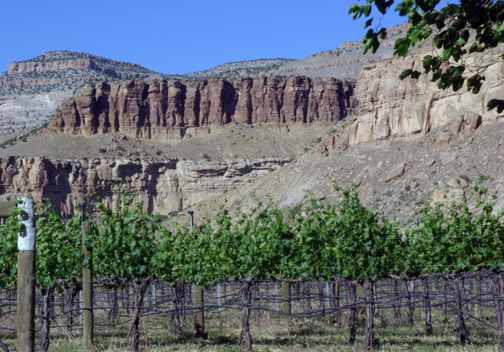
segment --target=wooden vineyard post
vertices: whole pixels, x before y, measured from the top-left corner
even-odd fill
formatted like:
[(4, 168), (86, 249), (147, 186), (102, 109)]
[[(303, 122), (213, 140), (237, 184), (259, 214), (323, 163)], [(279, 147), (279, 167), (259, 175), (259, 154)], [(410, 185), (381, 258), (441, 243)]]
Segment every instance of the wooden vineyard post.
[(225, 282), (220, 286), (221, 292), (220, 290), (221, 296), (221, 300), (224, 304), (226, 301), (227, 289), (227, 282)]
[(22, 352), (33, 352), (35, 345), (35, 330), (35, 289), (36, 239), (35, 216), (34, 203), (32, 198), (21, 198), (22, 202), (19, 206), (22, 210), (19, 219), (25, 227), (18, 235), (18, 280), (17, 303), (17, 351)]
[(278, 285), (275, 281), (275, 306), (275, 310), (278, 311)]
[[(358, 318), (362, 320), (363, 322), (365, 319), (366, 310), (365, 305), (363, 308), (359, 303), (358, 314)], [(357, 287), (359, 298), (359, 299), (364, 300), (365, 300), (365, 290), (363, 286), (362, 285), (358, 285)]]
[(479, 319), (483, 318), (482, 317), (482, 313), (481, 298), (481, 282), (479, 279), (475, 279), (474, 282), (474, 293), (476, 297), (476, 303), (474, 304), (475, 312), (475, 317)]
[(195, 333), (197, 338), (205, 338), (204, 327), (204, 317), (203, 310), (204, 306), (203, 297), (203, 291), (200, 286), (194, 285), (194, 298), (193, 296), (194, 302), (194, 307), (196, 311), (195, 315), (194, 320)]
[[(194, 321), (195, 333), (197, 338), (205, 338), (204, 323), (204, 314), (203, 310), (204, 308), (204, 304), (203, 291), (199, 285), (193, 285), (193, 289), (194, 293), (193, 300), (195, 310)], [(191, 233), (194, 229), (194, 220), (193, 216), (195, 212), (191, 210), (188, 212), (190, 215), (190, 223)]]
[(216, 289), (217, 297), (217, 301), (218, 311), (220, 314), (221, 310), (221, 287), (220, 283), (217, 283)]
[(283, 309), (283, 313), (290, 314), (292, 313), (291, 306), (291, 290), (290, 283), (288, 282), (282, 282), (282, 291)]
[(84, 349), (89, 351), (93, 350), (93, 299), (92, 274), (92, 250), (86, 246), (86, 235), (90, 230), (90, 221), (84, 219), (84, 203), (82, 203), (82, 243), (84, 260), (89, 265), (83, 265), (82, 286), (82, 292), (83, 300), (82, 304), (83, 324), (83, 345)]

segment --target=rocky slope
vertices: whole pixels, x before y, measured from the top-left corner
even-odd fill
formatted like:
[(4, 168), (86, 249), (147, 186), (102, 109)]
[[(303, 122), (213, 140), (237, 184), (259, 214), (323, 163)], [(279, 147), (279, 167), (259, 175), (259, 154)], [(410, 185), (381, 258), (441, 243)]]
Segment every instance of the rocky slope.
[[(489, 200), (495, 201), (495, 212), (504, 209), (504, 178), (502, 172), (504, 156), (504, 143), (501, 136), (504, 131), (504, 120), (500, 120), (481, 126), (469, 133), (454, 133), (449, 126), (434, 129), (424, 135), (419, 134), (412, 140), (394, 139), (385, 143), (378, 141), (351, 146), (344, 150), (330, 147), (335, 132), (329, 131), (324, 141), (314, 145), (308, 152), (289, 164), (226, 194), (227, 205), (232, 212), (237, 209), (246, 209), (255, 202), (254, 198), (265, 199), (269, 197), (290, 217), (301, 214), (308, 205), (305, 197), (306, 191), (312, 192), (314, 197), (332, 204), (339, 202), (340, 193), (334, 190), (335, 185), (347, 187), (355, 186), (363, 203), (370, 209), (384, 214), (391, 220), (398, 220), (401, 226), (408, 226), (414, 222), (420, 209), (427, 204), (467, 201), (471, 210), (480, 211), (476, 206), (476, 196), (471, 189), (476, 186), (488, 188)], [(198, 216), (214, 216), (224, 204), (223, 198), (215, 197), (213, 199), (196, 204), (193, 209)], [(188, 217), (180, 214), (179, 222)]]
[(60, 107), (51, 118), (49, 128), (54, 131), (86, 135), (119, 131), (130, 137), (161, 139), (182, 138), (186, 133), (190, 134), (208, 132), (208, 127), (217, 127), (234, 122), (243, 124), (260, 123), (276, 124), (311, 123), (329, 124), (340, 120), (346, 116), (353, 107), (353, 83), (337, 81), (333, 79), (312, 79), (304, 77), (265, 77), (254, 79), (250, 78), (226, 80), (217, 78), (198, 81), (154, 81), (150, 82), (133, 80), (119, 83), (103, 83), (84, 87), (81, 93)]
[(410, 25), (404, 22), (404, 24), (388, 29), (388, 35), (386, 39), (381, 42), (381, 46), (375, 54), (369, 52), (364, 55), (363, 51), (362, 41), (350, 42), (345, 43), (334, 50), (329, 50), (313, 54), (303, 59), (284, 63), (278, 69), (268, 72), (269, 75), (280, 75), (284, 76), (295, 75), (300, 75), (310, 77), (332, 77), (342, 80), (357, 80), (361, 70), (364, 65), (393, 57), (393, 48), (395, 40), (399, 38), (404, 37)]
[(0, 199), (11, 199), (23, 196), (28, 188), (38, 200), (47, 196), (64, 216), (71, 215), (80, 198), (89, 199), (92, 190), (96, 188), (100, 196), (107, 199), (111, 196), (108, 182), (121, 178), (133, 184), (150, 210), (157, 211), (164, 215), (218, 196), (273, 173), (275, 169), (291, 162), (304, 152), (305, 146), (318, 140), (320, 127), (310, 125), (306, 128), (298, 129), (272, 128), (266, 125), (247, 125), (234, 123), (223, 126), (213, 133), (198, 134), (178, 140), (161, 140), (130, 138), (119, 132), (92, 135), (88, 137), (54, 132), (44, 129), (32, 134), (24, 141), (17, 141), (0, 149)]

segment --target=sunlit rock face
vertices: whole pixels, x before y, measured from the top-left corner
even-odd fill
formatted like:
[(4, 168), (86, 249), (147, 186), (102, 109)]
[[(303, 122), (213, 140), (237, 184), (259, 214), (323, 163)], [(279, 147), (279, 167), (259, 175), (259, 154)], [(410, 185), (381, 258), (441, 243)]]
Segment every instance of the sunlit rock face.
[(329, 124), (340, 120), (346, 116), (353, 107), (353, 97), (354, 83), (327, 78), (292, 77), (271, 77), (232, 79), (228, 80), (217, 78), (189, 81), (167, 80), (147, 82), (142, 80), (134, 80), (117, 83), (104, 83), (88, 85), (82, 89), (80, 94), (61, 106), (51, 118), (49, 127), (55, 131), (88, 136), (96, 133), (121, 132), (130, 137), (154, 139), (165, 139), (182, 138), (188, 129), (201, 127), (208, 128), (221, 126), (233, 122), (245, 124), (261, 123), (270, 124), (309, 124), (314, 123)]

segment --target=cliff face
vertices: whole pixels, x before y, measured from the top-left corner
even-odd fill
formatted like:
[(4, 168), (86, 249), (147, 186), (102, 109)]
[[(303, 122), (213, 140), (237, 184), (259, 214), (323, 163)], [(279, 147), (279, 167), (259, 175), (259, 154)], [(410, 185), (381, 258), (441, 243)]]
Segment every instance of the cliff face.
[(111, 191), (110, 182), (120, 178), (134, 186), (144, 203), (147, 211), (165, 215), (210, 198), (226, 190), (240, 185), (248, 181), (269, 173), (269, 169), (288, 162), (286, 159), (274, 158), (251, 160), (244, 159), (221, 162), (200, 162), (171, 159), (161, 162), (151, 162), (143, 160), (120, 160), (103, 158), (70, 160), (54, 159), (39, 157), (9, 157), (0, 159), (0, 199), (14, 199), (23, 195), (28, 187), (33, 197), (40, 201), (47, 197), (63, 217), (72, 216), (80, 201), (84, 200), (88, 201), (92, 190), (96, 189), (99, 196), (110, 203)]
[(42, 62), (31, 61), (15, 63), (10, 64), (8, 68), (8, 74), (12, 75), (20, 73), (30, 73), (52, 71), (58, 71), (70, 69), (83, 70), (89, 70), (95, 68), (94, 62), (89, 59), (77, 59), (75, 60), (65, 60)]
[(138, 77), (138, 74), (149, 74), (153, 72), (137, 64), (122, 62), (108, 59), (89, 54), (64, 51), (54, 51), (42, 55), (27, 61), (15, 62), (9, 65), (8, 72), (3, 74), (2, 76), (16, 75), (30, 73), (43, 73), (51, 71), (84, 70), (93, 70), (98, 72), (102, 72), (108, 75), (118, 78), (125, 78), (133, 76)]
[(147, 83), (142, 80), (116, 83), (103, 83), (86, 86), (80, 96), (62, 105), (50, 119), (49, 127), (55, 131), (87, 135), (119, 131), (131, 137), (160, 139), (179, 138), (183, 136), (187, 128), (221, 126), (235, 121), (242, 124), (261, 123), (287, 124), (298, 123), (329, 123), (337, 121), (346, 116), (354, 105), (353, 94), (354, 84), (333, 79), (312, 79), (305, 77), (264, 77), (255, 79), (249, 78), (226, 80), (218, 78), (194, 81), (156, 81)]
[(476, 63), (482, 66), (488, 65), (484, 74), (486, 78), (479, 93), (475, 94), (469, 93), (465, 87), (455, 93), (452, 89), (441, 90), (432, 81), (432, 74), (422, 75), (417, 79), (407, 78), (401, 81), (397, 78), (403, 70), (408, 69), (423, 71), (422, 62), (423, 55), (415, 54), (410, 54), (402, 58), (395, 58), (364, 66), (359, 77), (355, 91), (355, 98), (358, 104), (358, 116), (339, 139), (340, 146), (345, 147), (367, 142), (427, 132), (433, 128), (447, 125), (451, 129), (458, 133), (467, 126), (467, 130), (475, 129), (474, 123), (495, 121), (499, 116), (496, 111), (487, 111), (487, 102), (494, 98), (501, 99), (504, 95), (504, 63), (499, 59), (496, 53), (474, 54), (467, 60), (467, 64), (472, 65)]
[(6, 139), (10, 138), (8, 134), (22, 131), (28, 131), (38, 127), (47, 121), (47, 116), (51, 114), (55, 109), (65, 101), (69, 97), (58, 93), (46, 93), (35, 95), (23, 95), (12, 97), (0, 97), (0, 141), (2, 142)]

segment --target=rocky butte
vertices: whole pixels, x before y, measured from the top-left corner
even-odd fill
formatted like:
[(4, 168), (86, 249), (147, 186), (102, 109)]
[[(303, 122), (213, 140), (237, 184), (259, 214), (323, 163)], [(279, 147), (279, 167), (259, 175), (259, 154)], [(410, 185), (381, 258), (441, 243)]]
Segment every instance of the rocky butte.
[(130, 137), (164, 140), (183, 137), (187, 133), (209, 132), (213, 128), (236, 122), (243, 124), (259, 123), (280, 125), (287, 124), (329, 124), (340, 120), (348, 114), (354, 106), (353, 92), (355, 83), (346, 81), (339, 81), (332, 78), (313, 78), (292, 76), (231, 79), (214, 78), (207, 80), (164, 80), (147, 82), (143, 80), (131, 80), (118, 83), (103, 83), (87, 85), (79, 91), (80, 93), (61, 106), (52, 116), (49, 123), (49, 128), (54, 131), (90, 136), (97, 133), (120, 132)]

